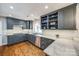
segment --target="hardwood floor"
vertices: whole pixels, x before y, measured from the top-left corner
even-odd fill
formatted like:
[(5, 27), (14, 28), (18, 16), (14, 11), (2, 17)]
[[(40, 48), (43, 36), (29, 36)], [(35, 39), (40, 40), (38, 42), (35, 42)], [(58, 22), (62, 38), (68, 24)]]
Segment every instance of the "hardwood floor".
[(29, 42), (28, 41), (26, 42), (20, 42), (20, 43), (8, 46), (6, 46), (0, 47), (0, 55), (5, 56), (45, 56), (46, 54), (40, 49)]
[(2, 46), (0, 46), (0, 56), (2, 56), (3, 50), (4, 47)]

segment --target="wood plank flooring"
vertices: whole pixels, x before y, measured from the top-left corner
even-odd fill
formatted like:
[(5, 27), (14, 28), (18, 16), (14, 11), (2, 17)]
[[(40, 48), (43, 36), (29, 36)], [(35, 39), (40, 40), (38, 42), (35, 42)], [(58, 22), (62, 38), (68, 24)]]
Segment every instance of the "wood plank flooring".
[(46, 55), (42, 50), (30, 43), (31, 42), (25, 41), (27, 42), (20, 42), (20, 43), (8, 46), (6, 46), (0, 47), (0, 55), (5, 56), (45, 56)]

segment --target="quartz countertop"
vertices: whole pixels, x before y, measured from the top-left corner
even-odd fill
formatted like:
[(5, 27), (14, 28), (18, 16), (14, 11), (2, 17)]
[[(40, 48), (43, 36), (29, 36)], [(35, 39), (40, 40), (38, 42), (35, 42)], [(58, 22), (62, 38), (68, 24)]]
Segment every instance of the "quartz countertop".
[(46, 53), (51, 56), (77, 56), (78, 55), (75, 48), (74, 47), (73, 41), (72, 40), (64, 39), (59, 39), (57, 40), (48, 46), (44, 51)]
[(51, 36), (50, 36), (42, 34), (35, 34), (31, 31), (33, 30), (18, 30), (20, 31), (16, 30), (17, 31), (13, 30), (9, 30), (5, 31), (5, 34), (4, 35), (6, 36), (18, 34), (31, 34), (37, 36), (43, 37), (51, 39), (53, 39), (53, 40), (57, 38), (55, 37), (52, 38)]

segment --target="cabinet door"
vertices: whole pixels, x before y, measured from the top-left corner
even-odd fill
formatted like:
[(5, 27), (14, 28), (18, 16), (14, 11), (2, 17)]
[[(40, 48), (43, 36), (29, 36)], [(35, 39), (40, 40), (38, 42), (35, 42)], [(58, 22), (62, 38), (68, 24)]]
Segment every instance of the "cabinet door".
[(30, 29), (29, 26), (29, 21), (26, 21), (26, 29)]
[(26, 22), (22, 20), (19, 20), (19, 26), (23, 25), (22, 26), (22, 29), (26, 29)]
[(31, 37), (31, 41), (35, 44), (36, 37), (33, 35)]
[(19, 25), (19, 20), (12, 18), (7, 18), (7, 29), (13, 29), (14, 24), (15, 25)]
[(25, 40), (29, 40), (29, 34), (25, 34)]
[(13, 21), (13, 25), (18, 25), (19, 27), (20, 20), (16, 19), (12, 19)]
[(34, 28), (33, 27), (33, 23), (34, 22), (30, 21), (30, 29)]
[(29, 39), (28, 40), (34, 44), (35, 44), (36, 37), (33, 35), (29, 35)]
[(26, 29), (32, 29), (33, 27), (33, 22), (31, 21), (27, 21), (25, 22), (26, 24)]
[(63, 29), (64, 27), (64, 15), (63, 10), (60, 11), (59, 9), (58, 14), (58, 29)]
[(7, 19), (7, 29), (13, 29), (14, 21), (11, 19)]

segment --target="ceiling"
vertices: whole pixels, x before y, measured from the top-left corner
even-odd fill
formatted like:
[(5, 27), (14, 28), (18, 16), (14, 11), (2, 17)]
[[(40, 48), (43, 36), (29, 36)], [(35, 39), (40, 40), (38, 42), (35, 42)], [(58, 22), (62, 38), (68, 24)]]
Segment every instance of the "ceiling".
[[(53, 11), (64, 7), (69, 5), (73, 3), (0, 3), (0, 16), (8, 16), (22, 19), (26, 20), (29, 19), (29, 20), (38, 19), (40, 16)], [(45, 6), (48, 6), (48, 9), (45, 9)], [(13, 9), (10, 8), (10, 6), (13, 6)]]

